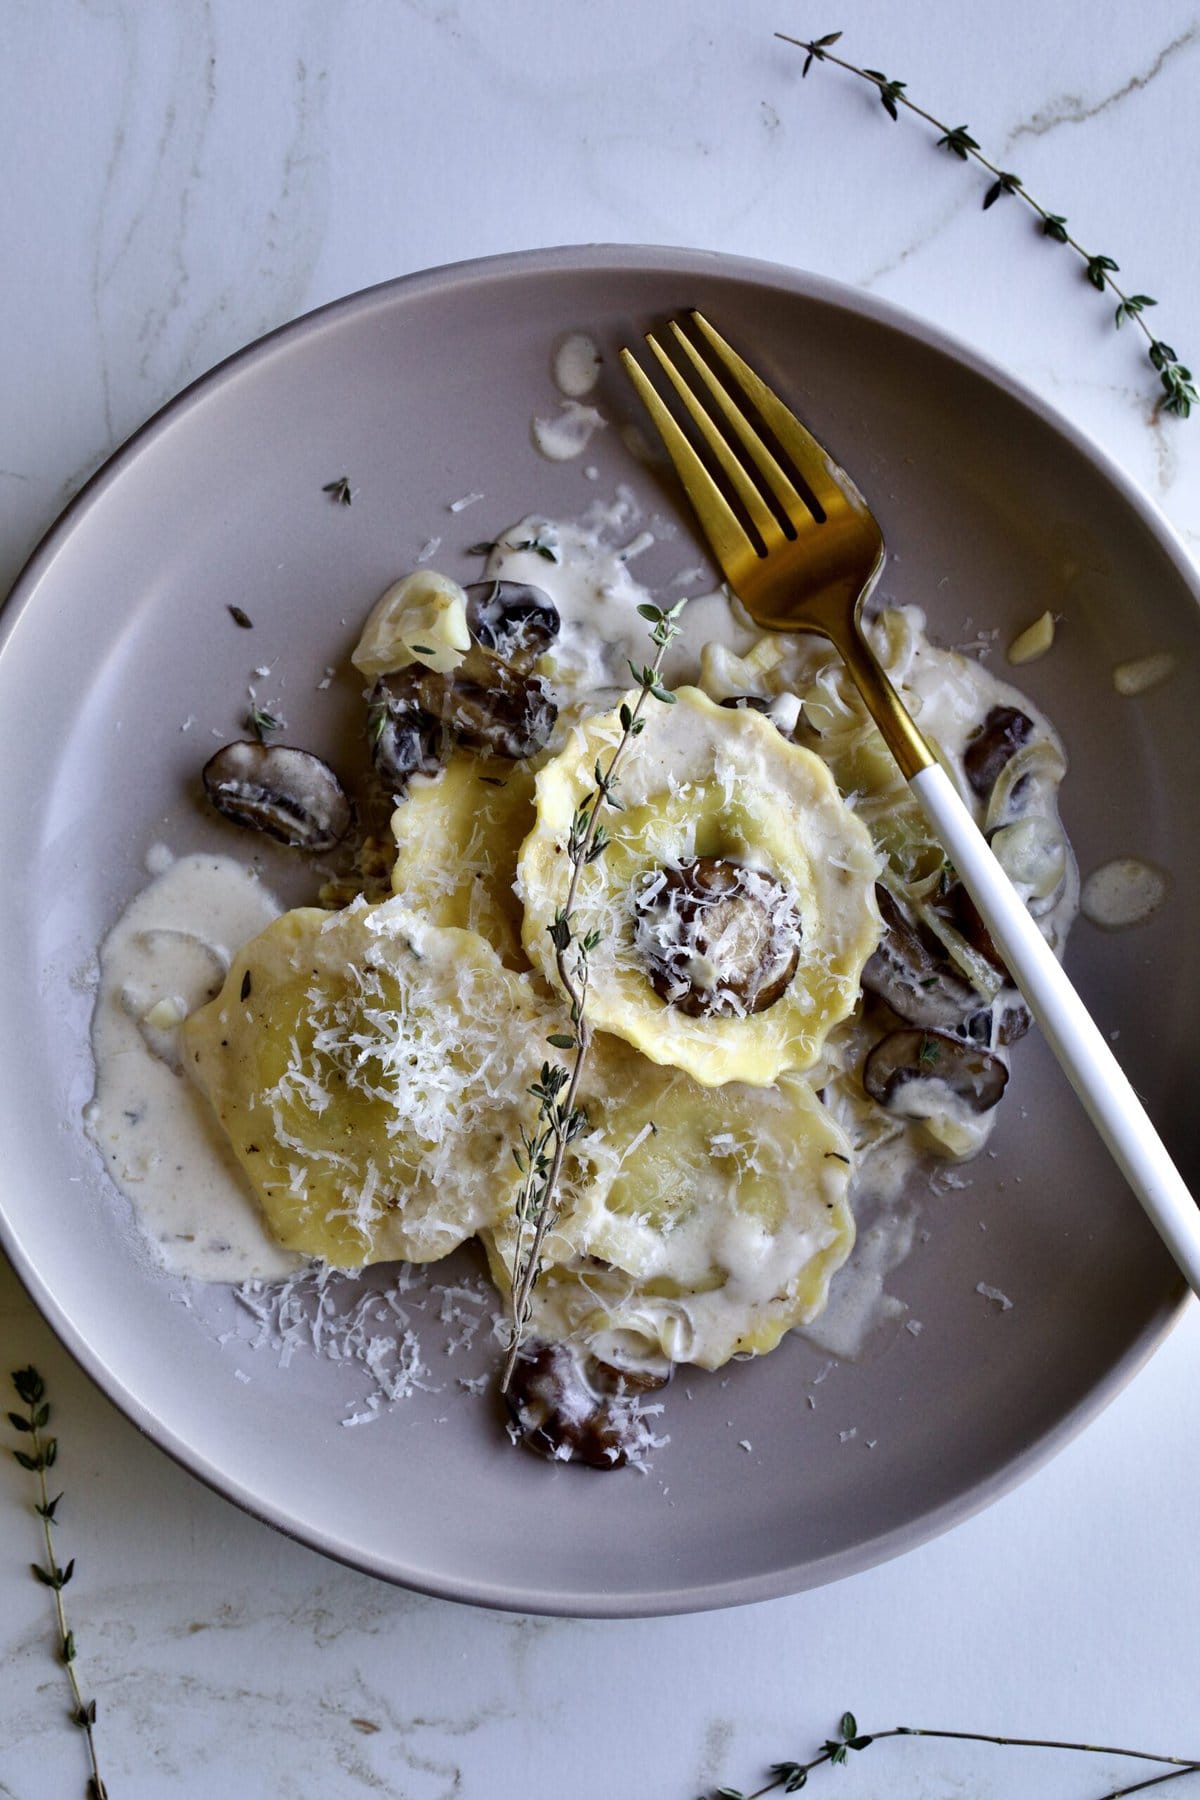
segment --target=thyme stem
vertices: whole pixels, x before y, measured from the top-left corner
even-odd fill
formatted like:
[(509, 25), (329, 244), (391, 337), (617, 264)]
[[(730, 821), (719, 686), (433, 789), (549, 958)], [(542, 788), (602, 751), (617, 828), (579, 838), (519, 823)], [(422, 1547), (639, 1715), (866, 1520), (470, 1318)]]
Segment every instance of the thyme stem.
[(84, 1701), (75, 1669), (75, 1640), (67, 1619), (62, 1591), (74, 1573), (74, 1558), (63, 1569), (57, 1564), (52, 1527), (61, 1494), (50, 1500), (45, 1472), (57, 1459), (57, 1439), (40, 1435), (51, 1417), (44, 1382), (33, 1366), (12, 1373), (13, 1386), (26, 1408), (26, 1416), (10, 1412), (9, 1421), (17, 1431), (29, 1437), (32, 1450), (13, 1450), (17, 1462), (37, 1476), (40, 1497), (34, 1508), (42, 1522), (47, 1567), (31, 1565), (36, 1580), (53, 1591), (59, 1635), (59, 1653), (68, 1676), (74, 1703), (71, 1720), (84, 1731), (91, 1771), (87, 1787), (88, 1800), (107, 1800), (107, 1791), (99, 1770), (93, 1727), (96, 1716), (96, 1701)]
[(575, 811), (567, 849), (572, 868), (565, 901), (550, 928), (558, 977), (567, 999), (572, 1030), (569, 1037), (556, 1034), (550, 1041), (573, 1051), (569, 1072), (544, 1064), (540, 1080), (530, 1091), (540, 1102), (535, 1132), (525, 1137), (523, 1179), (516, 1206), (517, 1232), (513, 1261), (511, 1334), (500, 1383), (501, 1394), (507, 1392), (527, 1326), (545, 1238), (557, 1217), (555, 1199), (569, 1142), (587, 1121), (577, 1108), (577, 1095), (592, 1036), (586, 1013), (590, 951), (596, 947), (593, 934), (575, 935), (574, 916), (582, 872), (606, 847), (601, 815), (617, 783), (619, 768), (629, 742), (644, 729), (643, 710), (648, 696), (670, 703), (674, 697), (661, 684), (662, 659), (679, 630), (674, 623), (686, 602), (681, 600), (667, 611), (648, 605), (638, 610), (653, 622), (654, 658), (644, 669), (631, 669), (640, 686), (635, 704), (620, 707), (621, 732), (606, 767), (596, 764), (596, 786)]
[(936, 1728), (900, 1726), (868, 1734), (860, 1734), (853, 1714), (846, 1712), (840, 1721), (838, 1738), (826, 1740), (820, 1752), (807, 1762), (785, 1762), (772, 1765), (770, 1782), (749, 1793), (724, 1786), (718, 1790), (716, 1800), (760, 1800), (774, 1792), (795, 1793), (807, 1786), (808, 1775), (822, 1766), (845, 1764), (849, 1751), (861, 1751), (880, 1741), (902, 1737), (921, 1737), (992, 1744), (1002, 1746), (1060, 1750), (1104, 1756), (1112, 1756), (1170, 1765), (1165, 1772), (1128, 1786), (1107, 1791), (1099, 1800), (1116, 1800), (1200, 1771), (1200, 1759), (1192, 1759), (1115, 1746), (1051, 1739), (1007, 1736)]
[(1014, 195), (1040, 218), (1043, 235), (1073, 250), (1084, 263), (1087, 280), (1099, 292), (1109, 291), (1117, 300), (1115, 323), (1118, 329), (1127, 318), (1135, 324), (1146, 339), (1148, 357), (1163, 390), (1156, 408), (1186, 419), (1199, 399), (1190, 369), (1181, 363), (1173, 348), (1154, 335), (1143, 317), (1145, 309), (1158, 303), (1149, 295), (1128, 293), (1113, 278), (1119, 267), (1109, 256), (1089, 251), (1068, 231), (1066, 217), (1051, 212), (1027, 191), (1019, 177), (990, 161), (964, 125), (949, 127), (907, 96), (906, 85), (877, 71), (862, 68), (833, 53), (831, 46), (842, 36), (840, 30), (808, 42), (778, 31), (776, 38), (806, 51), (805, 76), (814, 61), (829, 62), (876, 88), (887, 114), (895, 121), (900, 106), (925, 121), (939, 133), (938, 144), (963, 161), (972, 160), (995, 177), (982, 202), (985, 210), (1003, 196)]

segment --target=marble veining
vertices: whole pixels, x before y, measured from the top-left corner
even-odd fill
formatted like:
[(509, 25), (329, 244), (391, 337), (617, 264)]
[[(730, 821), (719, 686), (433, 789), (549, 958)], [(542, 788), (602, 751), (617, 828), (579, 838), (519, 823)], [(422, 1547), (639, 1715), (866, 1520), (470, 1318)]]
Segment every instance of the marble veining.
[(1154, 55), (1147, 67), (1132, 74), (1117, 88), (1090, 102), (1077, 94), (1066, 94), (1038, 110), (1011, 130), (1007, 142), (1010, 147), (1024, 137), (1041, 138), (1064, 125), (1079, 125), (1096, 118), (1118, 105), (1131, 95), (1143, 93), (1179, 53), (1192, 48), (1200, 39), (1200, 20), (1174, 37)]

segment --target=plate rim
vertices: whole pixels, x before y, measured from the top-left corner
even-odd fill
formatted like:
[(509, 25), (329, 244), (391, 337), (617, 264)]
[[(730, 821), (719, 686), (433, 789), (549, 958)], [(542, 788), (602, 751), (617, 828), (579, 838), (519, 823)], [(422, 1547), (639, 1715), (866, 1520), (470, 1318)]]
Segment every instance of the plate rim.
[[(0, 655), (66, 541), (111, 485), (167, 431), (236, 377), (244, 365), (260, 360), (340, 313), (366, 312), (421, 293), (559, 273), (656, 273), (688, 279), (705, 272), (813, 300), (887, 327), (957, 362), (1027, 410), (1085, 459), (1118, 494), (1159, 546), (1200, 609), (1200, 571), (1177, 530), (1154, 499), (1095, 437), (1007, 369), (949, 331), (905, 307), (832, 278), (777, 262), (687, 247), (609, 243), (537, 248), (454, 261), (394, 277), (321, 304), (244, 345), (198, 376), (156, 410), (106, 457), (39, 538), (0, 607)], [(1159, 1348), (1181, 1318), (1189, 1293), (1181, 1277), (1143, 1333), (1071, 1411), (1014, 1458), (933, 1511), (815, 1561), (686, 1587), (659, 1587), (611, 1594), (582, 1586), (570, 1593), (438, 1577), (341, 1544), (327, 1532), (287, 1514), (205, 1457), (124, 1385), (71, 1322), (24, 1251), (0, 1195), (0, 1244), (24, 1290), (66, 1351), (124, 1417), (183, 1468), (250, 1516), (338, 1563), (431, 1597), (504, 1611), (587, 1618), (667, 1616), (758, 1603), (849, 1577), (932, 1540), (992, 1504), (1044, 1466), (1110, 1404)]]

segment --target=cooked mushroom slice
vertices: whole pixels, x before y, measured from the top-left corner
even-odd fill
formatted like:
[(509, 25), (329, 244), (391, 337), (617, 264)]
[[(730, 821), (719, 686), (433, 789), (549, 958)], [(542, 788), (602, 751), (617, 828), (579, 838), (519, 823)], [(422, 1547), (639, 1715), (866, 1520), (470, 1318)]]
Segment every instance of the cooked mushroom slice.
[(967, 942), (997, 971), (1009, 978), (1006, 964), (974, 900), (964, 885), (960, 882), (954, 884), (946, 898), (952, 910), (954, 923)]
[(477, 643), (506, 660), (531, 661), (548, 649), (560, 632), (560, 616), (550, 597), (533, 585), (500, 580), (469, 584), (465, 590), (468, 598), (467, 621), (469, 630)]
[(475, 751), (515, 759), (527, 757), (546, 744), (558, 711), (542, 678), (525, 674), (477, 646), (457, 669), (443, 675), (416, 664), (378, 680), (369, 698), (369, 717), (377, 769), (384, 780), (399, 792), (413, 771), (435, 772), (442, 759), (442, 752), (454, 743)]
[(774, 876), (714, 857), (704, 856), (646, 874), (633, 897), (635, 946), (657, 994), (690, 1016), (740, 1016), (765, 1010), (782, 996), (795, 974), (799, 958), (801, 926), (793, 897)]
[(980, 729), (967, 744), (963, 753), (964, 770), (974, 791), (981, 796), (986, 796), (1003, 768), (1030, 737), (1034, 729), (1033, 723), (1024, 713), (1012, 707), (996, 706), (989, 711)]
[(1028, 1033), (1033, 1023), (1032, 1016), (1025, 1002), (1015, 990), (1005, 990), (997, 999), (993, 1009), (997, 1019), (996, 1042), (1003, 1047), (1012, 1044)]
[(649, 1445), (650, 1432), (638, 1401), (646, 1391), (664, 1385), (666, 1378), (645, 1373), (619, 1371), (568, 1345), (534, 1341), (529, 1342), (518, 1358), (505, 1399), (520, 1441), (537, 1453), (559, 1461), (577, 1460), (601, 1469), (617, 1468)]
[(980, 1007), (980, 994), (953, 966), (942, 943), (926, 925), (907, 916), (889, 890), (878, 883), (876, 897), (885, 928), (878, 947), (863, 969), (862, 987), (882, 998), (899, 1017), (914, 1025), (948, 1028), (958, 1026)]
[(368, 733), (374, 766), (381, 782), (389, 792), (402, 793), (413, 773), (435, 774), (441, 766), (440, 746), (444, 733), (438, 721), (420, 709), (415, 692), (420, 682), (420, 672), (411, 669), (380, 678), (372, 691), (368, 703)]
[(726, 696), (717, 703), (724, 708), (734, 710), (753, 710), (768, 716), (771, 710), (771, 700), (765, 697), (749, 694)]
[(1008, 1078), (1008, 1070), (1002, 1059), (970, 1042), (939, 1031), (906, 1030), (889, 1033), (869, 1052), (863, 1067), (863, 1084), (868, 1094), (880, 1104), (913, 1117), (929, 1117), (957, 1104), (976, 1114), (987, 1112), (999, 1102)]
[(334, 772), (316, 756), (294, 747), (246, 740), (228, 743), (207, 762), (202, 777), (208, 799), (218, 811), (235, 823), (262, 832), (287, 845), (312, 852), (328, 852), (346, 835), (352, 820), (351, 805)]

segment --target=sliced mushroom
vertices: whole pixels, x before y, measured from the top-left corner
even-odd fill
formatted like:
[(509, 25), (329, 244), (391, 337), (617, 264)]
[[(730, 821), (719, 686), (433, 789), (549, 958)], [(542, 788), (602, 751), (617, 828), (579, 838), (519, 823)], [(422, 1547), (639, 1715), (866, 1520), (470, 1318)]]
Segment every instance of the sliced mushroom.
[(1030, 1011), (1016, 989), (1004, 992), (996, 1001), (993, 1009), (996, 1019), (995, 1042), (1002, 1046), (1010, 1045), (1025, 1036), (1032, 1027), (1033, 1021)]
[(654, 989), (665, 1001), (691, 1016), (740, 1015), (759, 1012), (777, 1002), (791, 982), (798, 966), (801, 928), (793, 897), (774, 876), (714, 857), (704, 856), (647, 874), (634, 896), (634, 941)]
[(907, 916), (889, 890), (879, 883), (875, 893), (885, 929), (878, 947), (863, 969), (862, 986), (885, 1001), (900, 1018), (914, 1025), (946, 1028), (959, 1026), (980, 1007), (980, 995), (951, 962), (942, 943), (926, 925)]
[(989, 794), (997, 777), (1016, 752), (1025, 744), (1034, 731), (1033, 722), (1022, 712), (1012, 707), (998, 706), (990, 710), (979, 730), (966, 745), (963, 755), (964, 770), (974, 791), (983, 797)]
[(545, 592), (533, 585), (501, 580), (469, 584), (466, 589), (468, 629), (477, 643), (505, 660), (531, 662), (548, 649), (560, 633), (561, 622), (557, 608)]
[(717, 703), (722, 707), (733, 710), (754, 710), (767, 716), (771, 710), (771, 700), (763, 696), (748, 694), (726, 696)]
[(1008, 1069), (1000, 1058), (975, 1044), (941, 1031), (912, 1030), (890, 1032), (876, 1044), (864, 1061), (862, 1076), (866, 1092), (880, 1104), (911, 1117), (930, 1117), (958, 1106), (975, 1115), (987, 1112), (999, 1102), (1008, 1078)]
[(414, 771), (433, 772), (451, 745), (512, 759), (530, 756), (547, 742), (558, 711), (542, 678), (522, 673), (489, 652), (475, 646), (458, 669), (442, 674), (416, 665), (379, 679), (369, 697), (369, 717), (376, 767), (383, 781), (399, 791)]
[(970, 945), (996, 970), (1008, 977), (1007, 966), (974, 900), (964, 885), (959, 881), (953, 885), (946, 897), (958, 929)]
[(639, 1395), (664, 1384), (665, 1377), (636, 1371), (621, 1371), (567, 1345), (531, 1341), (519, 1355), (505, 1399), (520, 1440), (531, 1450), (558, 1461), (577, 1460), (602, 1470), (621, 1466), (648, 1444), (649, 1431), (638, 1405)]
[(328, 851), (341, 841), (351, 826), (351, 805), (334, 772), (316, 756), (291, 746), (244, 740), (225, 745), (206, 764), (202, 777), (208, 799), (219, 812), (236, 824), (262, 832), (287, 845), (315, 853)]
[(405, 690), (417, 684), (400, 676), (381, 678), (372, 691), (368, 705), (368, 729), (374, 766), (384, 788), (394, 793), (402, 793), (414, 773), (435, 774), (442, 765), (441, 748), (444, 732), (438, 721), (421, 711), (414, 697)]

